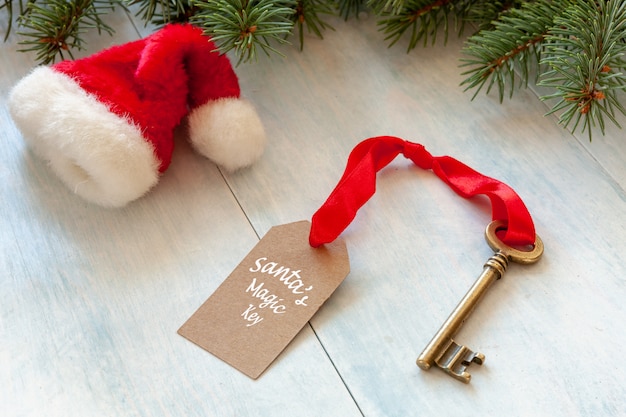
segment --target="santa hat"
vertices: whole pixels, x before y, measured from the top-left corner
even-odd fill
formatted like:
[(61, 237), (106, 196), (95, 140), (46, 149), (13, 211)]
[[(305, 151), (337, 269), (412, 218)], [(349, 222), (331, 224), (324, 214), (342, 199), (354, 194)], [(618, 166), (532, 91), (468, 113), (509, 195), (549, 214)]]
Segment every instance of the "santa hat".
[(187, 115), (190, 141), (196, 150), (228, 170), (234, 170), (251, 164), (261, 155), (265, 142), (263, 127), (252, 105), (241, 98), (238, 80), (227, 57), (216, 52), (216, 46), (197, 28), (190, 25), (169, 25), (147, 38), (111, 48), (86, 58), (73, 61), (64, 61), (50, 67), (38, 67), (15, 86), (10, 94), (9, 105), (12, 116), (33, 151), (48, 162), (52, 169), (75, 193), (92, 202), (105, 206), (121, 206), (142, 196), (157, 183), (159, 177), (169, 166), (174, 146), (174, 129)]

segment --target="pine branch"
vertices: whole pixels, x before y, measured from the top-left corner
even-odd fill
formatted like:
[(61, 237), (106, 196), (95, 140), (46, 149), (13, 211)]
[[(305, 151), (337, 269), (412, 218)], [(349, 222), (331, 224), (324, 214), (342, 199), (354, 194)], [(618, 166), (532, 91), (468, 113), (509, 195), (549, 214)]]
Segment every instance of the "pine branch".
[(272, 40), (281, 43), (286, 43), (285, 37), (291, 32), (293, 25), (291, 18), (294, 13), (295, 2), (291, 0), (284, 0), (279, 3), (271, 0), (195, 0), (192, 5), (199, 10), (191, 19), (192, 23), (204, 28), (206, 33), (212, 37), (223, 53), (233, 50), (239, 57), (237, 65), (257, 58), (257, 46), (268, 55), (272, 52), (283, 55), (269, 44)]
[(438, 30), (443, 26), (445, 41), (447, 41), (449, 16), (452, 13), (455, 17), (455, 24), (462, 31), (462, 25), (458, 25), (467, 9), (465, 6), (468, 0), (437, 0), (433, 1), (423, 0), (405, 0), (403, 5), (397, 13), (393, 11), (394, 4), (388, 1), (392, 10), (379, 9), (382, 18), (378, 22), (382, 32), (386, 35), (385, 40), (390, 41), (390, 47), (396, 43), (410, 30), (407, 52), (415, 48), (421, 39), (426, 47), (430, 36), (431, 44), (435, 43)]
[(499, 19), (501, 15), (509, 10), (519, 8), (526, 2), (521, 0), (506, 0), (502, 1), (496, 0), (474, 0), (471, 4), (466, 14), (466, 21), (478, 25), (478, 30), (486, 30), (495, 28), (493, 22)]
[(137, 14), (146, 24), (151, 23), (159, 27), (167, 23), (183, 23), (188, 21), (194, 14), (196, 10), (191, 1), (185, 0), (125, 0), (130, 6), (138, 4), (139, 8)]
[(293, 15), (293, 21), (298, 30), (298, 34), (300, 45), (300, 50), (303, 50), (304, 44), (304, 26), (306, 26), (309, 33), (314, 33), (318, 38), (323, 39), (322, 31), (328, 29), (335, 30), (332, 26), (323, 20), (320, 16), (324, 14), (329, 15), (334, 14), (332, 2), (325, 0), (296, 0), (295, 11)]
[[(13, 7), (14, 7), (15, 0), (2, 0), (0, 6), (0, 10), (5, 9), (7, 10), (8, 17), (7, 21), (8, 21), (7, 31), (4, 37), (3, 41), (6, 42), (12, 30), (12, 27), (15, 16)], [(24, 14), (25, 7), (23, 1), (19, 0), (19, 15)]]
[(82, 49), (82, 36), (88, 29), (95, 28), (100, 33), (105, 32), (112, 34), (113, 30), (101, 20), (101, 15), (111, 12), (116, 5), (122, 5), (118, 0), (76, 0), (72, 1), (50, 0), (46, 2), (30, 2), (18, 20), (19, 24), (22, 30), (18, 33), (27, 39), (19, 43), (27, 47), (20, 51), (36, 51), (36, 59), (40, 62), (47, 64), (54, 62), (58, 55), (65, 60), (64, 53), (72, 57), (72, 49)]
[(340, 16), (344, 17), (344, 20), (348, 20), (349, 16), (353, 13), (357, 18), (361, 11), (365, 9), (366, 5), (365, 0), (337, 0), (337, 4), (339, 11)]
[(618, 126), (616, 116), (617, 112), (626, 115), (626, 111), (616, 95), (618, 91), (626, 89), (626, 79), (620, 71), (626, 68), (626, 2), (611, 0), (598, 0), (594, 2), (578, 1), (555, 19), (555, 24), (547, 37), (546, 53), (542, 62), (549, 66), (550, 70), (544, 74), (540, 84), (557, 89), (554, 94), (542, 97), (543, 100), (559, 99), (549, 113), (561, 112), (558, 122), (567, 128), (573, 121), (572, 132), (580, 126), (582, 131), (587, 131), (591, 140), (592, 128), (598, 125), (603, 135), (605, 131), (605, 117)]
[(511, 98), (515, 89), (516, 65), (520, 70), (520, 85), (527, 85), (531, 72), (537, 73), (542, 51), (542, 42), (553, 24), (555, 15), (561, 13), (562, 4), (568, 0), (559, 1), (541, 0), (534, 3), (524, 3), (520, 9), (512, 9), (502, 14), (498, 20), (493, 22), (493, 29), (482, 30), (468, 39), (462, 53), (469, 57), (461, 59), (462, 65), (473, 67), (461, 74), (468, 76), (461, 84), (466, 86), (465, 91), (475, 88), (474, 98), (487, 83), (487, 94), (495, 84), (498, 88), (500, 101), (502, 101), (508, 84)]
[(380, 15), (386, 12), (390, 14), (395, 15), (399, 14), (403, 9), (407, 7), (407, 0), (368, 0), (367, 4), (375, 13)]

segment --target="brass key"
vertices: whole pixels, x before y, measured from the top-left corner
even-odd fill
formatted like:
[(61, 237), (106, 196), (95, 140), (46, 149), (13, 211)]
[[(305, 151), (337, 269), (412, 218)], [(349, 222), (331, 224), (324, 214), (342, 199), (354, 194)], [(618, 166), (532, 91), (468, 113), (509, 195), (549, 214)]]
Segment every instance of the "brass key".
[(471, 375), (465, 370), (472, 362), (482, 366), (485, 356), (481, 353), (472, 351), (465, 346), (458, 344), (452, 339), (464, 323), (493, 282), (501, 278), (507, 267), (509, 261), (524, 264), (530, 264), (538, 261), (543, 253), (543, 244), (538, 235), (531, 251), (524, 251), (516, 249), (505, 244), (497, 237), (496, 231), (505, 229), (505, 224), (501, 221), (492, 221), (485, 230), (485, 238), (489, 245), (496, 253), (486, 261), (482, 274), (478, 278), (417, 359), (417, 364), (422, 370), (427, 370), (434, 364), (453, 377), (465, 383), (470, 383)]

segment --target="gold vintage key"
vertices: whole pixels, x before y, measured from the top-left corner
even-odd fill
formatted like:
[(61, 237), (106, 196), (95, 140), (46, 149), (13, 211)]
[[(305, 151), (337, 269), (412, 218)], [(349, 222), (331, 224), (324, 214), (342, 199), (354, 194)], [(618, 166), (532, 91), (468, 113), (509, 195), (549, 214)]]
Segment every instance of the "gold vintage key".
[(505, 271), (509, 261), (524, 264), (530, 264), (538, 261), (543, 252), (543, 244), (538, 235), (531, 251), (522, 251), (504, 244), (496, 235), (496, 231), (504, 229), (504, 223), (500, 221), (492, 221), (486, 229), (485, 237), (489, 245), (496, 253), (486, 261), (482, 273), (451, 314), (418, 358), (416, 363), (422, 370), (427, 370), (434, 364), (453, 377), (465, 383), (469, 383), (471, 376), (465, 369), (472, 363), (482, 364), (485, 358), (482, 353), (474, 352), (465, 346), (458, 344), (452, 339), (464, 323), (493, 282), (501, 278)]

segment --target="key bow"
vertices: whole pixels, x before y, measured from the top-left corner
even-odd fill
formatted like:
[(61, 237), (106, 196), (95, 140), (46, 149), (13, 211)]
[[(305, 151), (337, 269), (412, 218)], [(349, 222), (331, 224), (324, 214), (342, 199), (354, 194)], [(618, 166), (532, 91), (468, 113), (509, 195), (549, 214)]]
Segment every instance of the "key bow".
[(515, 248), (504, 243), (498, 236), (498, 232), (506, 229), (506, 223), (501, 220), (495, 220), (488, 225), (485, 231), (485, 238), (490, 248), (496, 252), (502, 252), (511, 261), (522, 264), (531, 264), (537, 262), (543, 254), (544, 248), (543, 242), (538, 235), (535, 235), (535, 241), (531, 249), (527, 251)]

